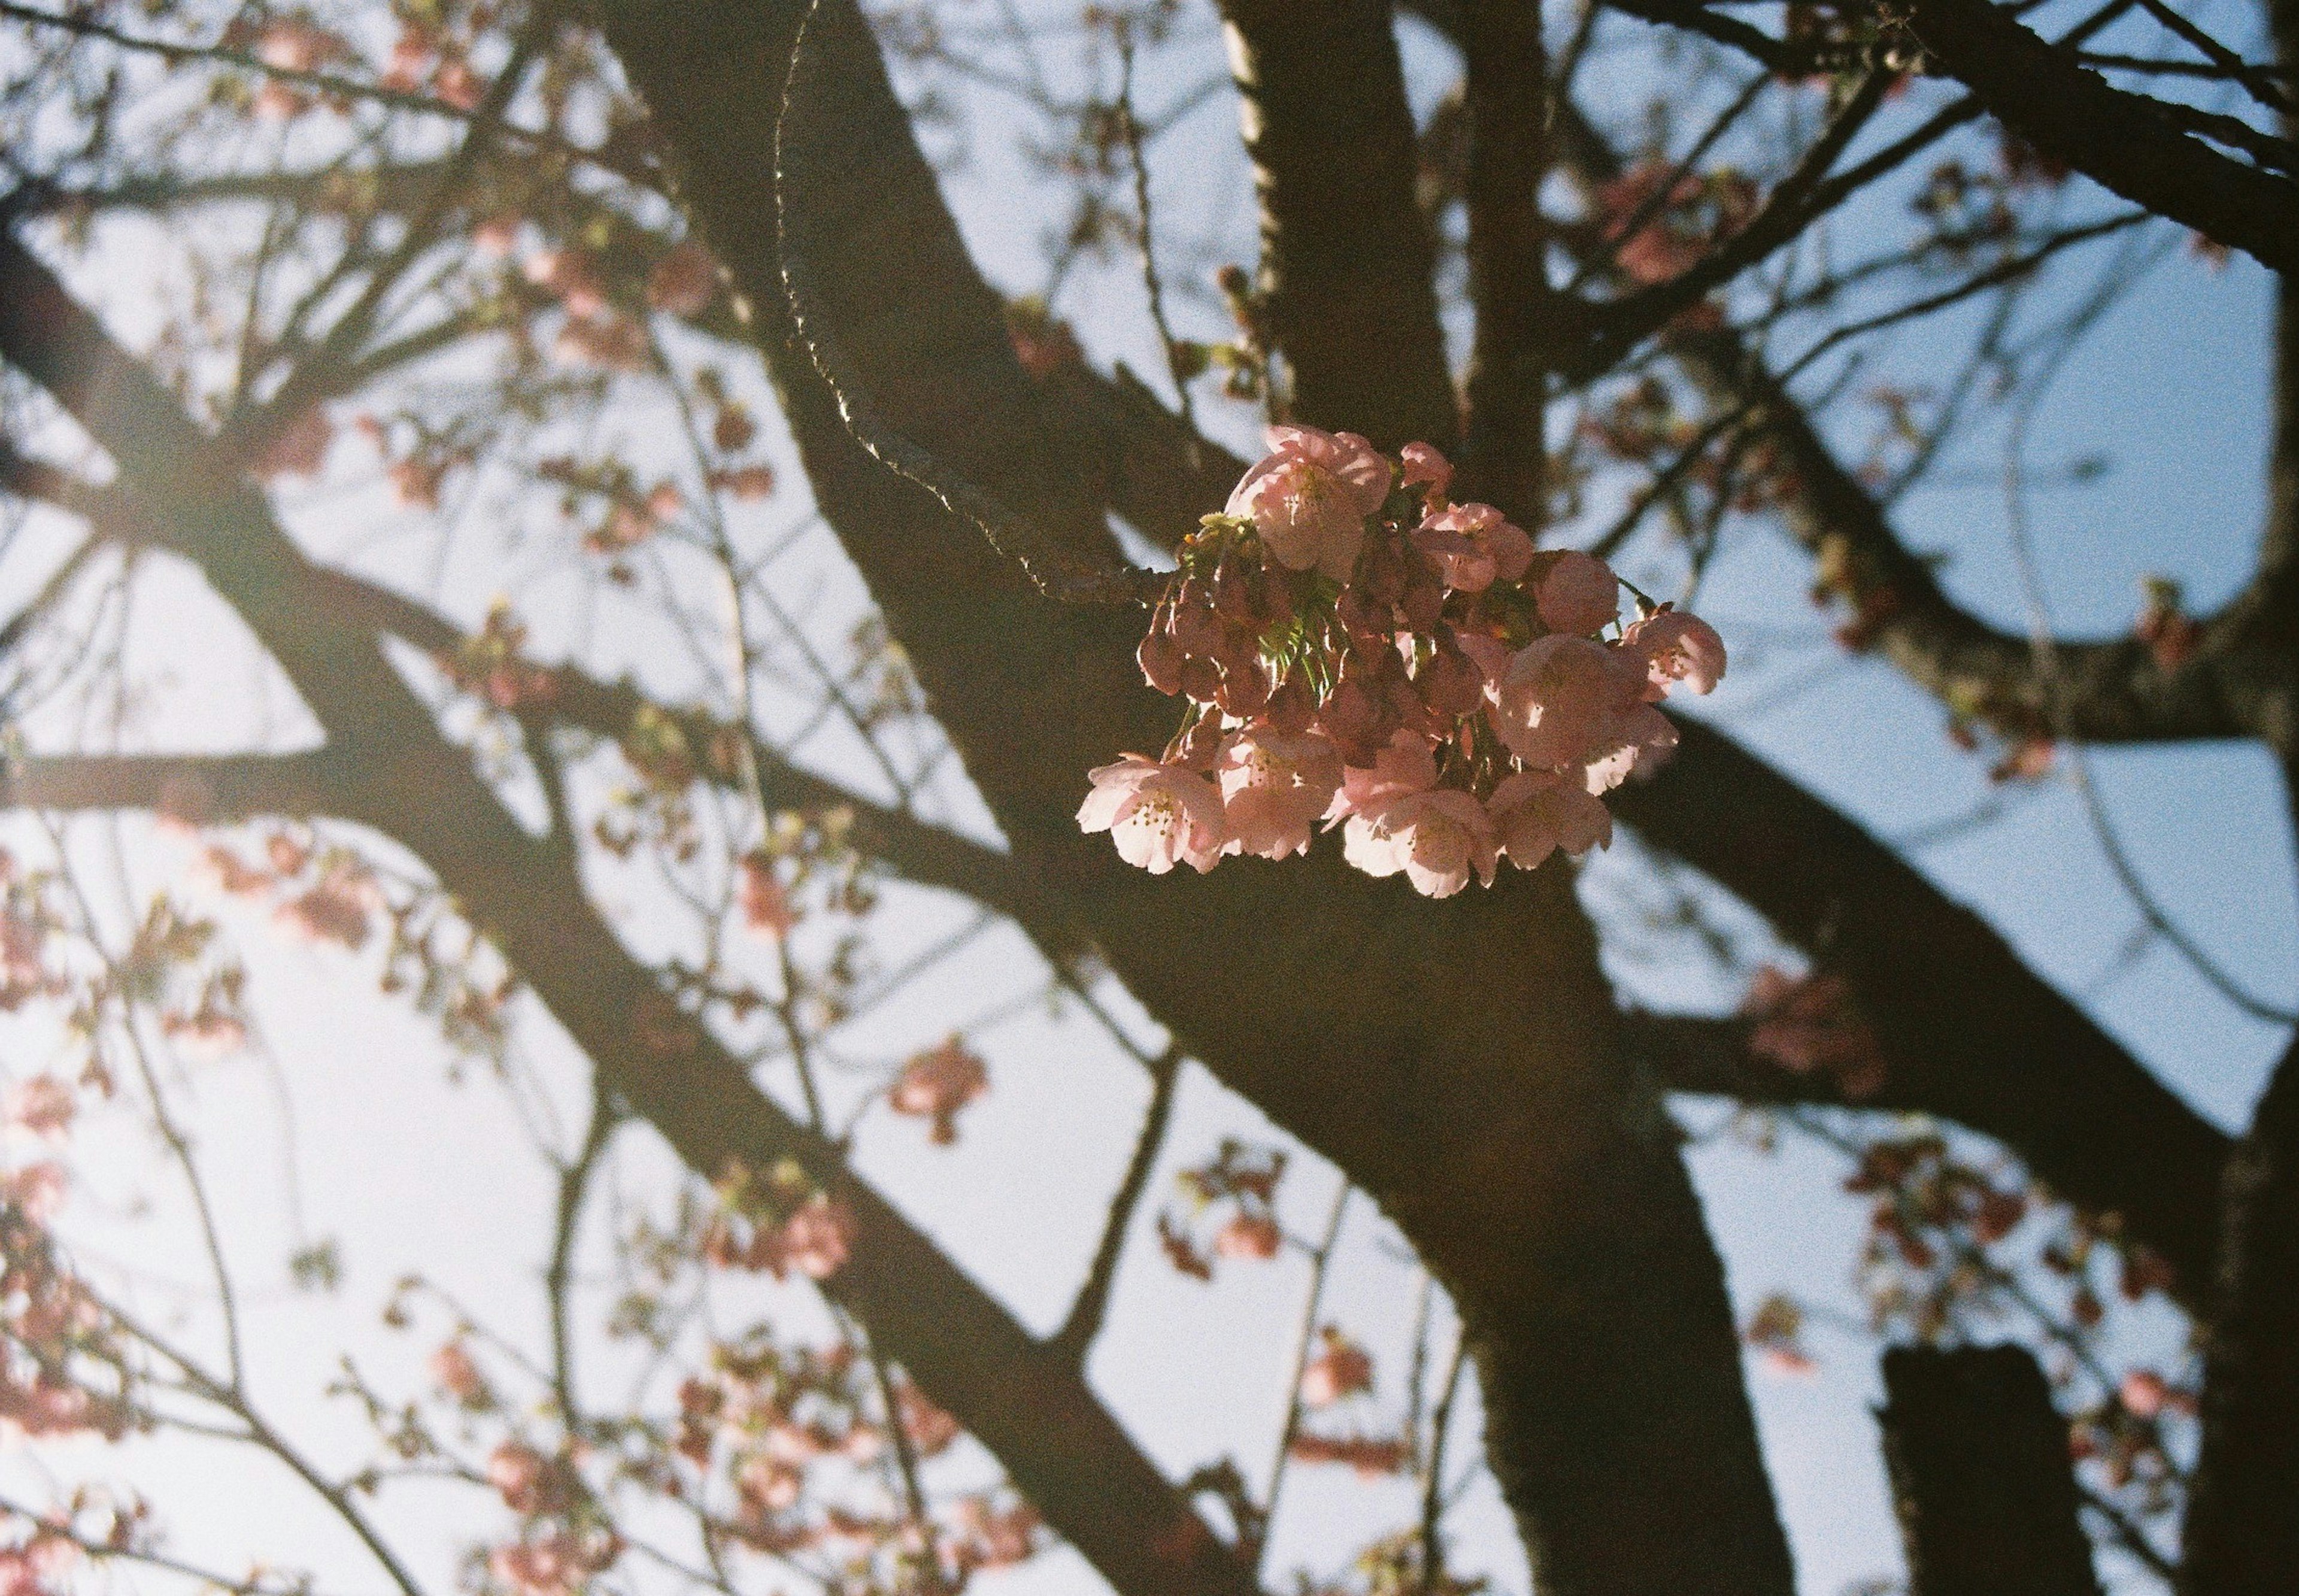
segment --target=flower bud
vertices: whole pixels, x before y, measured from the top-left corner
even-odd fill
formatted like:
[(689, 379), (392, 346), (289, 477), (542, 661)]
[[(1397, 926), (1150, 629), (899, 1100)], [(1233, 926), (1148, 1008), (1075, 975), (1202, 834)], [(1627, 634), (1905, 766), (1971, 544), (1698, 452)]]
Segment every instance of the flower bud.
[(1137, 658), (1147, 683), (1159, 692), (1169, 695), (1180, 691), (1184, 654), (1180, 645), (1163, 624), (1155, 624), (1146, 635), (1137, 653)]
[(1193, 653), (1183, 660), (1179, 674), (1180, 690), (1194, 702), (1206, 704), (1216, 701), (1221, 684), (1221, 669), (1210, 657)]
[(1299, 670), (1290, 671), (1282, 683), (1271, 694), (1266, 708), (1266, 716), (1273, 727), (1288, 735), (1297, 735), (1308, 729), (1315, 717), (1316, 706)]
[(1192, 578), (1183, 584), (1173, 615), (1173, 634), (1186, 654), (1213, 658), (1220, 653), (1224, 630), (1214, 611), (1212, 599), (1204, 584)]

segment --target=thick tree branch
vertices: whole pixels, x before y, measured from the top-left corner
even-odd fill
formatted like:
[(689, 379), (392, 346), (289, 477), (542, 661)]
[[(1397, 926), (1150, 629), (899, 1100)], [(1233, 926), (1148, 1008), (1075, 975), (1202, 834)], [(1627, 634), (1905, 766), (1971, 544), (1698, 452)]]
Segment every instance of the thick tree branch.
[[(907, 880), (961, 894), (1015, 919), (1051, 959), (1067, 962), (1085, 946), (1075, 913), (1047, 885), (1016, 868), (1010, 857), (978, 842), (868, 799), (790, 761), (754, 739), (752, 752), (762, 799), (769, 807), (820, 813), (843, 810), (851, 818), (851, 840), (857, 850)], [(529, 724), (572, 727), (614, 743), (627, 737), (643, 712), (667, 715), (700, 760), (706, 778), (731, 787), (737, 772), (711, 766), (707, 752), (743, 730), (700, 709), (665, 708), (627, 681), (607, 683), (569, 664), (545, 668), (552, 687), (546, 704), (528, 712)], [(329, 619), (396, 637), (436, 659), (452, 659), (467, 635), (449, 618), (386, 586), (331, 568), (312, 565), (303, 578)], [(82, 516), (104, 541), (124, 545), (166, 546), (166, 528), (131, 494), (118, 485), (95, 486), (0, 446), (0, 488)]]
[(2035, 1358), (2021, 1346), (1946, 1349), (1905, 1347), (1888, 1350), (1881, 1361), (1888, 1401), (1878, 1416), (1908, 1561), (1910, 1596), (2099, 1596), (2089, 1542), (2078, 1518), (2078, 1495), (2071, 1467), (2066, 1422), (2057, 1412)]
[(342, 761), (324, 750), (289, 753), (213, 756), (172, 755), (62, 755), (25, 757), (0, 769), (0, 806), (71, 812), (124, 810), (159, 810), (192, 824), (228, 824), (257, 816), (307, 818), (329, 812), (338, 794)]
[(2287, 274), (2299, 269), (2299, 184), (2220, 154), (2170, 121), (2170, 107), (2112, 87), (1988, 0), (1903, 0), (1906, 25), (1934, 61), (1974, 90), (1996, 117), (2037, 147), (2119, 194)]
[(2202, 1447), (2190, 1483), (2183, 1536), (2182, 1596), (2241, 1596), (2299, 1590), (2299, 1042), (2278, 1062), (2248, 1130), (2228, 1160), (2223, 1191), (2224, 1224), (2213, 1310), (2206, 1328)]
[(1681, 721), (1678, 755), (1652, 782), (1629, 785), (1614, 795), (1621, 817), (1656, 845), (1695, 865), (1764, 916), (1786, 938), (1820, 952), (1853, 984), (1887, 1053), (1888, 1076), (1876, 1105), (1921, 1109), (1997, 1138), (2062, 1195), (2086, 1209), (2121, 1213), (2133, 1234), (2172, 1263), (2181, 1301), (2199, 1307), (2212, 1274), (2216, 1236), (2216, 1183), (2227, 1141), (2064, 998), (2029, 970), (1979, 916), (1949, 901), (1908, 864), (1844, 816), (1697, 722)]
[(1557, 297), (1548, 278), (1546, 228), (1538, 198), (1548, 170), (1549, 83), (1541, 7), (1517, 0), (1472, 0), (1467, 9), (1465, 103), (1469, 132), (1465, 179), (1471, 297), (1477, 309), (1474, 343), (1465, 384), (1466, 427), (1460, 464), (1463, 496), (1490, 501), (1539, 537), (1547, 520), (1546, 392), (1558, 355)]
[(427, 861), (634, 1110), (650, 1120), (698, 1175), (718, 1180), (735, 1167), (764, 1171), (788, 1159), (851, 1205), (858, 1220), (854, 1259), (828, 1288), (868, 1324), (877, 1342), (990, 1449), (1041, 1511), (1125, 1596), (1249, 1596), (1253, 1577), (1092, 1397), (1075, 1367), (1045, 1349), (917, 1230), (850, 1173), (829, 1142), (796, 1123), (752, 1085), (743, 1065), (674, 1002), (598, 916), (560, 854), (522, 832), (378, 654), (372, 632), (332, 617), (323, 584), (217, 445), (18, 243), (0, 237), (0, 356), (40, 380), (117, 462), (121, 484), (169, 546), (194, 560), (284, 668), (328, 733), (336, 787), (330, 810), (388, 834)]
[[(1573, 1590), (1785, 1591), (1789, 1568), (1753, 1436), (1721, 1274), (1660, 1104), (1638, 1092), (1610, 1048), (1611, 1001), (1565, 872), (1513, 876), (1496, 890), (1434, 904), (1349, 869), (1327, 850), (1282, 872), (1239, 860), (1202, 879), (1143, 879), (1074, 825), (1084, 769), (1118, 749), (1162, 744), (1171, 708), (1139, 685), (1130, 657), (1140, 626), (1034, 600), (981, 536), (860, 453), (782, 320), (769, 151), (750, 112), (786, 54), (795, 5), (701, 12), (655, 0), (623, 0), (605, 12), (610, 39), (684, 163), (683, 192), (751, 302), (821, 508), (859, 566), (1024, 867), (1050, 874), (1082, 908), (1114, 969), (1217, 1076), (1338, 1163), (1386, 1205), (1465, 1309), (1494, 1419), (1491, 1449), (1545, 1577)], [(785, 130), (790, 204), (808, 216), (804, 248), (844, 349), (900, 431), (1047, 527), (1091, 527), (1102, 512), (1008, 347), (998, 308), (967, 257), (855, 9), (840, 0), (816, 13), (825, 49), (810, 125)], [(1317, 410), (1311, 418), (1376, 433), (1436, 433), (1453, 404), (1435, 344), (1398, 341), (1423, 323), (1350, 306), (1351, 338), (1381, 329), (1378, 348), (1326, 338), (1291, 350), (1304, 395), (1345, 379), (1302, 362), (1319, 349), (1350, 365), (1377, 418)], [(1307, 102), (1299, 72), (1334, 73), (1309, 58), (1335, 37), (1295, 19), (1254, 46), (1266, 155), (1288, 147), (1276, 108)], [(1394, 217), (1347, 240), (1360, 255), (1406, 235), (1427, 248), (1411, 204), (1408, 129), (1401, 98), (1366, 109), (1363, 74), (1336, 87), (1404, 138)], [(1239, 1027), (1234, 949), (1254, 947), (1257, 1027)], [(1302, 144), (1288, 160), (1323, 161), (1326, 185), (1359, 164), (1355, 151)], [(1417, 304), (1434, 306), (1425, 277), (1340, 261), (1412, 287)]]
[[(1783, 938), (1832, 960), (1877, 1020), (1891, 1070), (1872, 1105), (1932, 1113), (1998, 1139), (2074, 1202), (2123, 1215), (2133, 1234), (2174, 1263), (2179, 1300), (2200, 1312), (2212, 1279), (2218, 1172), (2228, 1143), (2066, 998), (2031, 972), (2006, 942), (1868, 832), (1714, 729), (1684, 721), (1679, 757), (1648, 783), (1633, 783), (1614, 794), (1614, 806), (1646, 841), (1701, 870), (1765, 917)], [(1669, 1021), (1663, 1035), (1633, 1014), (1624, 1019), (1631, 1051), (1660, 1066), (1659, 1081), (1671, 1090), (1721, 1093), (1751, 1101), (1843, 1101), (1831, 1081), (1767, 1070), (1742, 1056), (1722, 1071), (1725, 1020), (1699, 1038), (1696, 1022)], [(1169, 411), (1134, 408), (1130, 420), (1173, 438), (1180, 423)], [(1112, 507), (1152, 527), (1163, 492), (1141, 507), (1121, 496)], [(1204, 464), (1219, 475), (1240, 463), (1207, 444)], [(1139, 445), (1138, 459), (1177, 455), (1177, 442)]]
[[(1419, 438), (1450, 453), (1460, 426), (1436, 315), (1432, 253), (1414, 206), (1417, 153), (1388, 0), (1222, 0), (1233, 71), (1241, 97), (1244, 137), (1262, 204), (1261, 278), (1277, 343), (1291, 366), (1301, 419), (1362, 432), (1384, 449)], [(1367, 335), (1379, 340), (1387, 358), (1368, 363), (1361, 357)]]

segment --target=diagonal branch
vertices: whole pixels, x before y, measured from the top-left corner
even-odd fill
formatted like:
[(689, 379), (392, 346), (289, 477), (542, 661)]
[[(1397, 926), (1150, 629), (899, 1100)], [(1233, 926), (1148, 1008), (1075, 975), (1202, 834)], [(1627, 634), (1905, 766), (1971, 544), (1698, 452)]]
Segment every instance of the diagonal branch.
[(1905, 0), (1905, 25), (1937, 63), (1972, 88), (1998, 119), (2043, 152), (2129, 199), (2285, 273), (2299, 270), (2299, 185), (2211, 150), (2172, 121), (2173, 108), (2112, 87), (1989, 0)]
[(1678, 756), (1656, 779), (1615, 793), (1620, 816), (1656, 845), (1693, 864), (1760, 912), (1789, 940), (1819, 952), (1852, 984), (1887, 1052), (1888, 1075), (1876, 1105), (1920, 1108), (1996, 1137), (2072, 1202), (2114, 1213), (2174, 1266), (2180, 1300), (2196, 1307), (2211, 1276), (2215, 1243), (2217, 1175), (2227, 1141), (2067, 1000), (2031, 972), (1997, 934), (1847, 818), (1697, 722), (1681, 721)]
[(561, 854), (522, 831), (378, 654), (372, 632), (332, 617), (325, 587), (255, 494), (154, 379), (12, 238), (0, 237), (0, 356), (40, 380), (118, 463), (119, 480), (167, 546), (193, 559), (278, 661), (330, 736), (335, 812), (391, 835), (418, 855), (458, 897), (615, 1089), (706, 1179), (791, 1162), (851, 1205), (858, 1226), (853, 1260), (828, 1286), (934, 1398), (998, 1455), (1018, 1487), (1124, 1596), (1249, 1596), (1253, 1577), (1096, 1401), (1075, 1366), (1049, 1351), (897, 1211), (851, 1175), (832, 1143), (796, 1123), (752, 1084), (741, 1062), (680, 1009), (598, 915)]

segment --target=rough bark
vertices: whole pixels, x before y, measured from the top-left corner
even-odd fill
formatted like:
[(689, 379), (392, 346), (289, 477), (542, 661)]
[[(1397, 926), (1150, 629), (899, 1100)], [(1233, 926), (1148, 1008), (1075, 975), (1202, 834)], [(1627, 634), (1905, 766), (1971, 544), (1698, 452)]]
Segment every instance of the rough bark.
[[(1490, 1449), (1548, 1591), (1785, 1591), (1788, 1561), (1757, 1453), (1720, 1273), (1664, 1115), (1617, 1067), (1611, 1001), (1564, 871), (1512, 877), (1498, 890), (1432, 904), (1348, 869), (1327, 852), (1281, 869), (1242, 860), (1201, 879), (1143, 879), (1075, 829), (1083, 770), (1119, 749), (1162, 744), (1171, 707), (1138, 686), (1129, 658), (1141, 620), (1058, 609), (1026, 593), (983, 538), (859, 451), (780, 315), (768, 127), (757, 113), (786, 55), (793, 8), (697, 12), (628, 0), (606, 11), (610, 38), (683, 163), (685, 197), (749, 296), (821, 507), (863, 572), (1022, 864), (1061, 884), (1132, 990), (1224, 1079), (1339, 1164), (1398, 1220), (1464, 1307), (1488, 1385)], [(851, 5), (825, 4), (820, 122), (792, 131), (803, 180), (790, 190), (829, 317), (880, 413), (941, 459), (1086, 548), (1099, 535), (1098, 505), (1072, 495), (1086, 480), (1032, 413), (1033, 398)], [(1354, 352), (1388, 419), (1319, 410), (1309, 417), (1384, 436), (1435, 435), (1446, 403), (1427, 383), (1413, 405), (1429, 422), (1399, 419), (1400, 363), (1436, 363), (1362, 309), (1352, 324), (1380, 328), (1380, 346)], [(1337, 149), (1287, 142), (1278, 109), (1299, 102), (1266, 45), (1252, 58), (1270, 130), (1260, 146), (1349, 163)], [(1416, 237), (1407, 170), (1396, 235)], [(1327, 391), (1303, 368), (1302, 393)]]
[(2030, 30), (1991, 0), (1905, 0), (1905, 23), (1935, 62), (1974, 90), (1996, 116), (2037, 147), (2113, 191), (2228, 246), (2243, 249), (2278, 272), (2299, 270), (2299, 184), (2220, 154), (2171, 122), (2162, 109), (2145, 96), (2119, 90)]
[[(1412, 201), (1417, 154), (1388, 0), (1222, 0), (1233, 75), (1241, 97), (1242, 129), (1260, 199), (1262, 252), (1258, 287), (1266, 295), (1275, 340), (1292, 368), (1297, 404), (1304, 416), (1330, 418), (1390, 450), (1417, 438), (1450, 453), (1460, 427), (1431, 287), (1434, 256)], [(1367, 344), (1377, 342), (1385, 358), (1366, 361)]]
[(1614, 795), (1622, 818), (1656, 845), (1703, 869), (1801, 945), (1826, 949), (1830, 967), (1850, 979), (1886, 1052), (1888, 1072), (1878, 1106), (1921, 1108), (2002, 1140), (2064, 1197), (2088, 1209), (2121, 1213), (2131, 1231), (2172, 1264), (2176, 1294), (2192, 1308), (2204, 1300), (2216, 1243), (2216, 1181), (2227, 1141), (2021, 960), (1979, 916), (1945, 897), (1909, 865), (1850, 820), (1699, 723), (1681, 719), (1678, 756), (1649, 784), (1631, 784)]
[(2024, 1347), (1894, 1348), (1881, 1362), (1888, 1401), (1878, 1416), (1909, 1569), (1909, 1596), (2099, 1596), (2088, 1541), (2079, 1522), (2064, 1421), (2054, 1408), (2042, 1372)]
[(2227, 1162), (2224, 1188), (2224, 1225), (2216, 1299), (2206, 1330), (2202, 1445), (2188, 1493), (2180, 1587), (2185, 1596), (2259, 1596), (2299, 1592), (2299, 1043), (2281, 1059), (2244, 1135)]

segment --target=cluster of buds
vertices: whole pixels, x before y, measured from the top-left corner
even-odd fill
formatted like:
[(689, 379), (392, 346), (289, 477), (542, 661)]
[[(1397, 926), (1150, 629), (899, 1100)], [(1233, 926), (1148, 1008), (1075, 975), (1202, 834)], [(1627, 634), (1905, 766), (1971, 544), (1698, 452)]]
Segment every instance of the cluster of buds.
[(1307, 851), (1315, 827), (1344, 825), (1348, 860), (1375, 877), (1405, 873), (1418, 891), (1439, 898), (1460, 891), (1473, 873), (1490, 885), (1500, 856), (1528, 870), (1558, 850), (1576, 855), (1610, 842), (1611, 819), (1600, 795), (1673, 746), (1675, 730), (1653, 706), (1675, 682), (1706, 694), (1726, 669), (1722, 640), (1692, 615), (1638, 598), (1636, 619), (1621, 624), (1621, 581), (1603, 561), (1573, 550), (1543, 551), (1491, 505), (1448, 500), (1451, 467), (1427, 444), (1408, 444), (1394, 464), (1356, 435), (1280, 425), (1224, 509), (1188, 538), (1139, 654), (1149, 684), (1188, 702), (1180, 731), (1158, 761), (1134, 754), (1097, 769), (1078, 820), (1086, 832), (1111, 831), (1122, 858), (1158, 874), (1183, 862), (1202, 872), (1230, 853), (1280, 859)]

